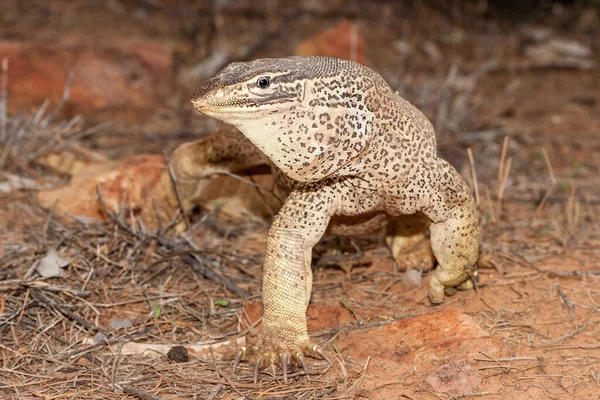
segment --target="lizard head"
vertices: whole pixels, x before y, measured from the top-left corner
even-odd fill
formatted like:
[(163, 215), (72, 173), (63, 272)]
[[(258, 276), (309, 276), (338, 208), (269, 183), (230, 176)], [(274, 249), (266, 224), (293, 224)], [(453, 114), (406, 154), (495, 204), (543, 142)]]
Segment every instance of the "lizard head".
[(299, 70), (294, 71), (288, 64), (280, 61), (284, 59), (263, 59), (250, 62), (238, 62), (230, 63), (213, 78), (202, 83), (196, 90), (191, 99), (194, 108), (198, 111), (226, 122), (236, 125), (243, 121), (264, 119), (267, 114), (283, 111), (290, 108), (298, 97), (300, 88), (296, 87), (301, 78), (298, 74)]
[(261, 59), (250, 62), (238, 62), (229, 64), (213, 78), (201, 84), (190, 99), (197, 111), (237, 127), (268, 157), (286, 174), (296, 180), (306, 182), (319, 180), (332, 175), (353, 162), (366, 149), (371, 133), (372, 110), (367, 100), (368, 93), (376, 86), (375, 81), (383, 80), (371, 70), (357, 63), (326, 57), (290, 57), (277, 59)]

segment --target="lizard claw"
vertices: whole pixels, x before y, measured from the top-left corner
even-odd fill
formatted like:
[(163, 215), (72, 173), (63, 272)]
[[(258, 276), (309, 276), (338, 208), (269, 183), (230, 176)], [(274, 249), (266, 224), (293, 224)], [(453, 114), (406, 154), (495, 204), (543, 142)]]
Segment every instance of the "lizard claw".
[(288, 384), (291, 380), (290, 373), (301, 367), (306, 375), (310, 375), (310, 370), (307, 364), (306, 357), (308, 356), (325, 360), (330, 366), (332, 361), (321, 347), (311, 342), (307, 335), (298, 337), (291, 340), (286, 336), (282, 336), (275, 331), (275, 335), (269, 330), (263, 330), (256, 343), (248, 348), (242, 346), (233, 363), (234, 373), (242, 360), (250, 360), (254, 364), (253, 381), (256, 385), (258, 381), (258, 375), (262, 372), (262, 368), (266, 368), (266, 372), (274, 378), (278, 378), (278, 373), (282, 373), (284, 383)]
[(298, 354), (297, 352), (296, 358), (298, 362), (302, 367), (305, 373), (308, 374), (309, 372), (304, 355), (300, 352)]
[(238, 353), (237, 353), (236, 357), (234, 361), (233, 368), (233, 374), (235, 374), (237, 367), (242, 359), (244, 358), (246, 351), (246, 347), (242, 346)]
[(271, 368), (273, 377), (275, 378), (277, 374), (277, 369), (275, 363), (271, 363)]
[(281, 357), (282, 368), (283, 372), (284, 383), (288, 383), (287, 375), (288, 369), (288, 364), (290, 357), (289, 353), (288, 352), (284, 352)]
[(255, 384), (257, 383), (258, 376), (258, 373), (263, 361), (263, 357), (262, 356), (258, 356), (256, 360), (253, 378), (254, 385)]
[(321, 347), (315, 345), (313, 348), (313, 351), (323, 359), (329, 364), (331, 365), (331, 363), (332, 363), (330, 359), (325, 353), (322, 349)]

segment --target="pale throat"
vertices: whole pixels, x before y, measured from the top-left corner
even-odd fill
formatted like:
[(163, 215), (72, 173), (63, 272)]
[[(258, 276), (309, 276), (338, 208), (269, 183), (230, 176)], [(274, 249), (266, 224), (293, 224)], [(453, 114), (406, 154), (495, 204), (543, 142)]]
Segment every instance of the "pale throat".
[(282, 126), (281, 119), (274, 115), (265, 115), (260, 118), (242, 118), (238, 119), (234, 122), (228, 122), (235, 126), (262, 152), (281, 170), (294, 178), (293, 173), (286, 164), (290, 155), (284, 151), (285, 144), (276, 139), (281, 133)]

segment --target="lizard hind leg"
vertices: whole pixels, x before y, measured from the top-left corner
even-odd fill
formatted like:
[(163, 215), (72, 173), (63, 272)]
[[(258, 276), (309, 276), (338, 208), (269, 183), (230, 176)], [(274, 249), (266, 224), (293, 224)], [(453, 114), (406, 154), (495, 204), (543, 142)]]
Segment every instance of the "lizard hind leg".
[(433, 223), (430, 228), (432, 249), (438, 262), (438, 267), (432, 272), (430, 281), (429, 294), (430, 301), (434, 304), (439, 304), (443, 302), (445, 294), (452, 295), (458, 290), (465, 290), (473, 288), (473, 284), (469, 271), (475, 266), (479, 253), (479, 227), (478, 216), (473, 200), (453, 209), (449, 218), (443, 222)]
[(426, 235), (430, 222), (428, 218), (421, 213), (416, 213), (409, 215), (405, 215), (392, 219), (388, 224), (386, 234), (386, 243), (391, 253), (394, 260), (400, 269), (404, 270), (413, 269), (428, 271), (433, 269), (435, 262), (435, 258), (431, 248), (430, 241)]

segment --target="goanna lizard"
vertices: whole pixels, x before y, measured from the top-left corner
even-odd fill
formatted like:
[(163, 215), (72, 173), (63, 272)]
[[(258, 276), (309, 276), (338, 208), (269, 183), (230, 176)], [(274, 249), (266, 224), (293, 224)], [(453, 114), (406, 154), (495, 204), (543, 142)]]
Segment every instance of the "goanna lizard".
[(172, 161), (181, 186), (183, 203), (188, 209), (202, 188), (199, 178), (217, 170), (240, 171), (268, 161), (274, 168), (282, 191), (289, 194), (270, 227), (263, 273), (263, 290), (264, 314), (257, 342), (245, 355), (255, 357), (257, 367), (277, 364), (283, 368), (284, 378), (291, 362), (306, 366), (304, 356), (327, 358), (322, 349), (308, 339), (306, 313), (312, 290), (311, 251), (328, 229), (340, 233), (358, 233), (378, 227), (390, 220), (395, 221), (388, 233), (388, 242), (396, 259), (402, 257), (400, 250), (423, 238), (429, 224), (431, 247), (438, 264), (429, 279), (429, 300), (436, 305), (443, 302), (445, 293), (474, 287), (468, 271), (477, 262), (480, 239), (478, 213), (470, 189), (457, 171), (437, 155), (435, 134), (432, 125), (420, 111), (393, 91), (376, 72), (358, 63), (325, 57), (290, 57), (229, 64), (213, 78), (201, 84), (190, 99), (195, 110), (236, 127), (244, 136), (230, 132), (214, 135), (204, 140), (181, 146), (175, 153)]

